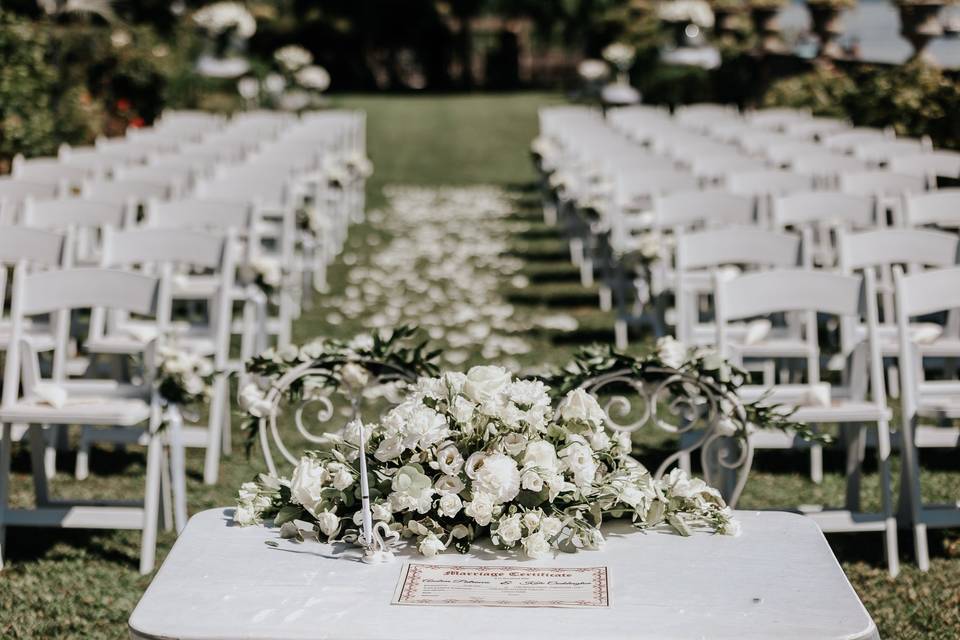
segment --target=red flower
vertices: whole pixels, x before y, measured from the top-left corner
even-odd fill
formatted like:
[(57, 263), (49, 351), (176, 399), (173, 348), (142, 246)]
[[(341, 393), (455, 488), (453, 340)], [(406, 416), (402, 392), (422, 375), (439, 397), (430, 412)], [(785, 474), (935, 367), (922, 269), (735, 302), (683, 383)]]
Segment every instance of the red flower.
[(116, 107), (118, 111), (123, 112), (130, 110), (131, 105), (130, 101), (124, 98), (122, 98), (117, 100)]
[(145, 124), (145, 120), (141, 117), (136, 117), (130, 121), (130, 126), (133, 128), (142, 128)]

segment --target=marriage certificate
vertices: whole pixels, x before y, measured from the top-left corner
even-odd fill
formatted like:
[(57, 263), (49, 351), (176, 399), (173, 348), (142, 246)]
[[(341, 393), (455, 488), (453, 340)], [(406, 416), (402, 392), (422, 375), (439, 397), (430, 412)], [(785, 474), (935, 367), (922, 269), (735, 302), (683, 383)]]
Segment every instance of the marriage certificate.
[(608, 567), (577, 567), (571, 568), (471, 565), (473, 566), (408, 563), (403, 566), (392, 604), (405, 605), (451, 606), (540, 607), (609, 607)]

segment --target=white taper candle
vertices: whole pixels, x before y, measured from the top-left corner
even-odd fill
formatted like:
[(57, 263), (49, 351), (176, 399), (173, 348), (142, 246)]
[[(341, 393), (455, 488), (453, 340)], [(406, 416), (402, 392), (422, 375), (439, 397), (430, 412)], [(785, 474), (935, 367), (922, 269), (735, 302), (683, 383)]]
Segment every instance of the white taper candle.
[(366, 547), (369, 547), (372, 543), (372, 512), (370, 503), (369, 486), (367, 473), (366, 452), (365, 447), (364, 426), (361, 420), (358, 419), (360, 474), (361, 500), (362, 506), (362, 517), (363, 535)]

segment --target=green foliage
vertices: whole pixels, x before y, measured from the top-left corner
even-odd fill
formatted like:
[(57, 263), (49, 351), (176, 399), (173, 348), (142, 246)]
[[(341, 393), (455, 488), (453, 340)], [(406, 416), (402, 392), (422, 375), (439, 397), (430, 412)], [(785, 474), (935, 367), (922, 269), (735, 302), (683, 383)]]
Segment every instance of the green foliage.
[(56, 124), (52, 104), (52, 100), (58, 79), (55, 70), (44, 57), (50, 41), (45, 35), (36, 31), (27, 23), (0, 12), (0, 83), (0, 164), (22, 151), (31, 151), (35, 153), (53, 153), (57, 147)]
[(761, 100), (762, 107), (773, 107), (809, 108), (816, 116), (845, 117), (847, 112), (845, 107), (851, 96), (857, 91), (857, 87), (849, 76), (831, 67), (818, 67), (811, 72), (783, 79), (773, 83)]

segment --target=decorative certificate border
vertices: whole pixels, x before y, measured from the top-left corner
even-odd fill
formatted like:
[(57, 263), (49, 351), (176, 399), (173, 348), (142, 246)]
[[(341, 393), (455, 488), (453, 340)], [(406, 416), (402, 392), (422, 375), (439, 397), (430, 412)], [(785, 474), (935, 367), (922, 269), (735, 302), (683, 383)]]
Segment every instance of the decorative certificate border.
[[(453, 565), (406, 563), (402, 568), (392, 604), (420, 606), (479, 606), (540, 608), (563, 607), (609, 607), (608, 567), (539, 567), (472, 565)], [(591, 582), (589, 598), (576, 599), (507, 597), (499, 599), (489, 597), (489, 589), (498, 589), (497, 583), (501, 573), (509, 573), (512, 580), (527, 577), (543, 578), (551, 572), (565, 574), (580, 574)], [(449, 572), (458, 570), (470, 573), (481, 571), (489, 574), (489, 583), (478, 585), (476, 593), (472, 595), (467, 591), (445, 597), (423, 594), (424, 578), (434, 572)], [(537, 590), (534, 585), (530, 590)]]

